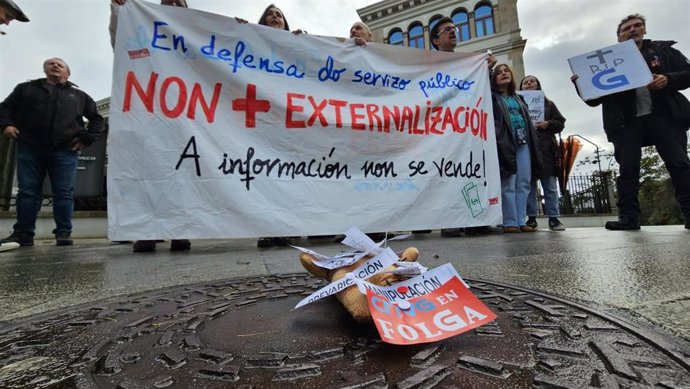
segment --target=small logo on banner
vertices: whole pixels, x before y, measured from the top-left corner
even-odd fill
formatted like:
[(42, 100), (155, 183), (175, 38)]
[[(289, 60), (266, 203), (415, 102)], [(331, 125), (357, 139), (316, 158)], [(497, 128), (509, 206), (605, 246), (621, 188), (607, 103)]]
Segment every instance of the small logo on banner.
[(495, 320), (496, 316), (491, 310), (472, 294), (459, 278), (454, 277), (440, 288), (417, 298), (393, 303), (371, 290), (367, 290), (367, 296), (371, 313), (382, 340), (390, 344), (406, 345), (433, 342), (448, 338), (481, 326)]
[(143, 49), (137, 50), (128, 51), (128, 52), (130, 59), (136, 59), (148, 57), (150, 56), (148, 49), (144, 48)]

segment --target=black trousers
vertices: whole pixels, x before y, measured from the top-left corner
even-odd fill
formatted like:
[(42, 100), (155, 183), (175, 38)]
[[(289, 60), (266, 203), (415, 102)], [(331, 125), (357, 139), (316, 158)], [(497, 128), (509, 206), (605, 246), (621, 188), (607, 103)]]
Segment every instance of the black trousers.
[(640, 209), (639, 201), (641, 152), (642, 146), (653, 144), (664, 163), (671, 177), (675, 193), (675, 197), (680, 205), (686, 220), (690, 221), (690, 162), (687, 149), (687, 128), (675, 122), (670, 117), (646, 115), (635, 119), (630, 125), (625, 127), (613, 141), (614, 147), (614, 156), (620, 167), (620, 174), (617, 180), (618, 198), (617, 204), (619, 216), (631, 218), (639, 221)]

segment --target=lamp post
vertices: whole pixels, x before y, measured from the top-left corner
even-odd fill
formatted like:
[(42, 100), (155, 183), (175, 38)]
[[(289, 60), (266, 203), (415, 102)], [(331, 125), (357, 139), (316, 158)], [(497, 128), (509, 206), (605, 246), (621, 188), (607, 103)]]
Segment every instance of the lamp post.
[[(613, 207), (611, 205), (615, 203), (613, 192), (609, 190), (610, 187), (608, 183), (610, 172), (611, 171), (607, 171), (606, 178), (603, 173), (601, 166), (600, 149), (598, 145), (586, 138), (578, 134), (575, 134), (571, 137), (576, 137), (581, 139), (589, 143), (595, 147), (595, 153), (597, 157), (597, 160), (599, 172), (599, 178), (603, 186), (601, 195), (600, 200), (602, 203), (599, 212), (611, 212)], [(604, 207), (603, 205), (604, 201), (606, 203)]]

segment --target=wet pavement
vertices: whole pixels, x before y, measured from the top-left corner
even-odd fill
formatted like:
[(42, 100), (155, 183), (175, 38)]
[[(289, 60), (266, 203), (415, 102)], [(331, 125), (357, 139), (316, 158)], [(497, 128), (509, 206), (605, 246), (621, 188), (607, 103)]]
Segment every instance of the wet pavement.
[[(623, 232), (606, 231), (602, 228), (571, 228), (564, 232), (541, 231), (533, 234), (506, 234), (441, 238), (438, 233), (414, 235), (408, 240), (390, 244), (396, 251), (411, 245), (419, 248), (421, 255), (419, 261), (429, 267), (451, 262), (463, 277), (520, 286), (560, 296), (604, 310), (632, 315), (648, 321), (690, 341), (690, 232), (681, 226), (646, 226), (641, 231)], [(73, 247), (56, 247), (52, 240), (36, 241), (36, 246), (0, 253), (0, 322), (103, 298), (171, 286), (237, 277), (302, 272), (297, 250), (286, 248), (256, 249), (254, 239), (217, 241), (193, 241), (192, 250), (187, 252), (171, 252), (168, 242), (159, 243), (154, 253), (132, 253), (130, 244), (114, 244), (104, 240), (77, 240)], [(325, 254), (334, 254), (346, 246), (326, 241), (309, 241), (305, 238), (294, 243), (312, 248)]]
[[(290, 381), (308, 387), (384, 387), (393, 383), (400, 387), (448, 387), (447, 375), (457, 382), (467, 379), (476, 384), (463, 387), (523, 387), (526, 382), (542, 387), (581, 387), (577, 382), (599, 387), (630, 383), (680, 387), (687, 381), (690, 333), (690, 232), (681, 226), (658, 226), (631, 232), (613, 232), (598, 228), (571, 228), (566, 231), (442, 238), (436, 233), (412, 236), (409, 240), (390, 244), (397, 251), (411, 245), (420, 249), (420, 262), (431, 268), (450, 261), (488, 305), (500, 313), (496, 326), (436, 344), (405, 349), (395, 348), (396, 357), (389, 361), (370, 329), (350, 326), (336, 302), (327, 300), (290, 313), (304, 289), (318, 286), (318, 280), (303, 275), (296, 250), (288, 248), (256, 249), (255, 240), (195, 241), (190, 252), (170, 252), (168, 243), (159, 243), (155, 253), (133, 253), (129, 244), (112, 244), (103, 240), (78, 240), (73, 247), (55, 247), (52, 241), (37, 241), (37, 246), (0, 253), (0, 361), (35, 364), (17, 369), (61, 371), (78, 387), (91, 387), (79, 369), (91, 369), (96, 387), (185, 387), (200, 382), (244, 384), (263, 388), (261, 371), (269, 382)], [(67, 336), (82, 326), (96, 344), (75, 363), (62, 365), (47, 356), (51, 347), (41, 338)], [(194, 381), (182, 381), (164, 371), (147, 377), (135, 368), (150, 365), (163, 370), (192, 369)], [(335, 254), (344, 246), (326, 241), (303, 241), (295, 242), (326, 254)], [(141, 342), (154, 352), (131, 351), (123, 345)], [(553, 329), (574, 344), (553, 344)], [(519, 333), (540, 341), (528, 347), (515, 336)], [(564, 377), (588, 369), (595, 372), (579, 380)], [(356, 367), (349, 370), (329, 365), (332, 358)], [(502, 349), (500, 359), (476, 350)], [(10, 382), (10, 370), (0, 368), (0, 381)], [(39, 347), (44, 359), (26, 360), (25, 356), (40, 354), (30, 347)], [(485, 335), (501, 340), (490, 347), (483, 344)], [(161, 338), (175, 344), (171, 349), (160, 350)], [(632, 350), (626, 360), (618, 357), (622, 348)], [(161, 312), (148, 311), (164, 303), (171, 304)], [(225, 315), (230, 306), (242, 315)], [(253, 332), (246, 329), (247, 320), (257, 326)], [(486, 382), (472, 378), (478, 369)], [(238, 341), (231, 335), (254, 334)], [(180, 331), (160, 331), (161, 324)], [(522, 368), (530, 366), (538, 371), (527, 374)], [(255, 366), (251, 364), (277, 363), (281, 366)], [(129, 375), (123, 380), (117, 373), (124, 370)], [(215, 342), (215, 348), (207, 350), (204, 345)], [(363, 364), (362, 355), (374, 354)], [(521, 355), (515, 344), (526, 347)], [(372, 361), (383, 363), (371, 370)], [(515, 359), (506, 350), (516, 351)]]

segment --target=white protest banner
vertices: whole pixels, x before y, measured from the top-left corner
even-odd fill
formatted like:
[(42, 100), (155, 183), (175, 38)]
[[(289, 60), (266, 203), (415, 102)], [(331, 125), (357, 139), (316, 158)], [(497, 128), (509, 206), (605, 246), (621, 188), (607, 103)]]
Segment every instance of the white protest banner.
[(620, 43), (574, 57), (568, 59), (571, 71), (579, 76), (576, 82), (583, 100), (588, 100), (644, 86), (652, 82), (652, 75), (645, 61), (633, 40), (628, 40)]
[(379, 254), (365, 262), (364, 264), (351, 272), (352, 277), (346, 277), (335, 281), (327, 285), (313, 293), (299, 302), (293, 309), (296, 309), (308, 304), (337, 293), (347, 288), (356, 284), (356, 279), (366, 279), (381, 272), (387, 267), (397, 262), (400, 258), (388, 247)]
[[(435, 52), (374, 43), (361, 47), (348, 40), (287, 32), (263, 26), (237, 23), (234, 19), (190, 9), (183, 9), (130, 0), (120, 9), (115, 52), (108, 146), (108, 202), (109, 238), (116, 240), (190, 238), (213, 238), (336, 234), (356, 224), (366, 231), (411, 230), (497, 224), (501, 222), (500, 181), (487, 68), (483, 55)], [(469, 203), (461, 192), (467, 184), (474, 184)]]
[(356, 280), (359, 291), (365, 295), (369, 290), (376, 294), (380, 295), (388, 301), (393, 302), (415, 298), (429, 293), (441, 287), (453, 278), (458, 278), (466, 288), (468, 287), (452, 265), (448, 263), (425, 272), (420, 275), (410, 279), (402, 281), (390, 286), (381, 286), (375, 285), (360, 279)]
[(434, 342), (451, 337), (488, 323), (496, 319), (496, 315), (472, 293), (462, 282), (459, 278), (453, 277), (439, 288), (432, 291), (422, 296), (396, 303), (392, 303), (382, 296), (371, 290), (367, 290), (369, 306), (372, 316), (382, 340), (387, 343), (404, 345)]
[(530, 117), (533, 122), (544, 121), (545, 102), (544, 97), (544, 92), (537, 90), (524, 90), (520, 91), (516, 91), (517, 94), (521, 95), (524, 99), (528, 106), (529, 113)]

